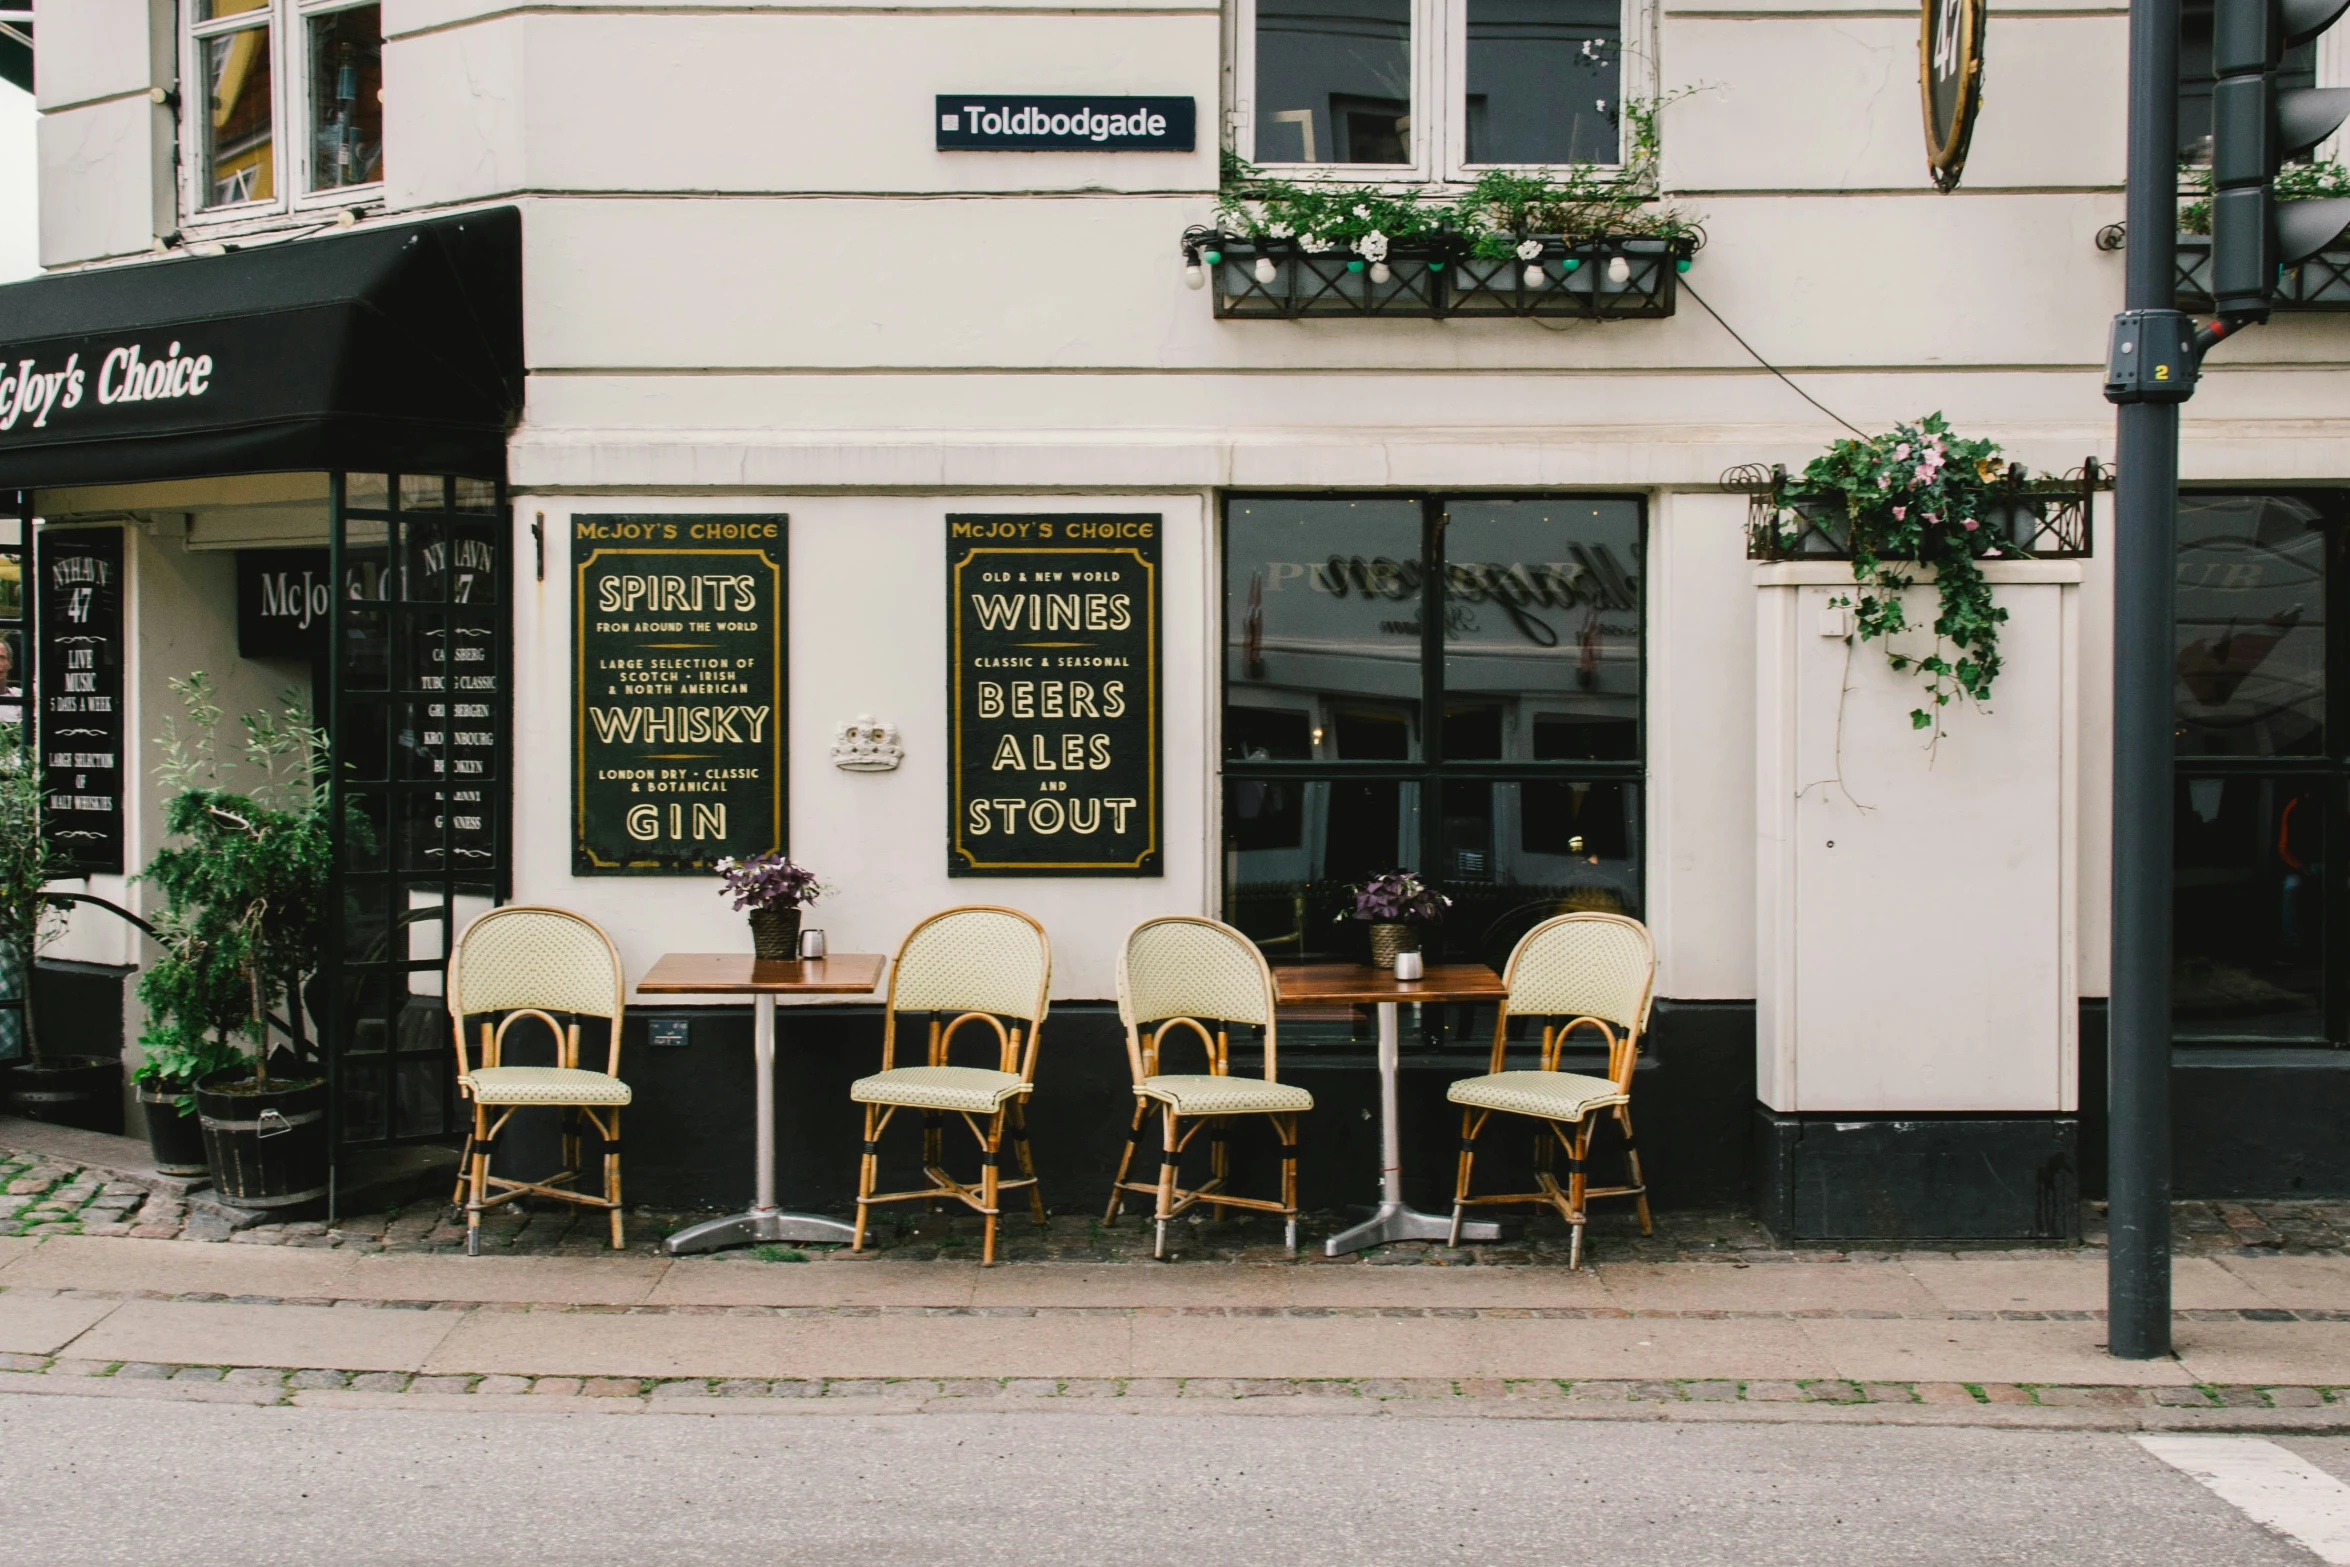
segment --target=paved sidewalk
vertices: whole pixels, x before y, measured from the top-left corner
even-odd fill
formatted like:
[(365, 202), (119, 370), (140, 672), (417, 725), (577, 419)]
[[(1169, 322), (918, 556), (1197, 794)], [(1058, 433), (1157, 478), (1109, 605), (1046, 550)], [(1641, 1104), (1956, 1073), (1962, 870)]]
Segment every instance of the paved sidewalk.
[(0, 1239), (0, 1390), (267, 1402), (389, 1398), (409, 1407), (450, 1398), (578, 1399), (577, 1407), (788, 1412), (1014, 1403), (1027, 1407), (1300, 1406), (1369, 1413), (1460, 1412), (1573, 1418), (1810, 1419), (2109, 1427), (2350, 1430), (2350, 1258), (2181, 1258), (2177, 1359), (2133, 1364), (2102, 1353), (2103, 1267), (2093, 1254), (2035, 1258), (1935, 1256), (1806, 1264), (1604, 1263), (1589, 1269), (1040, 1264), (982, 1270), (973, 1263), (444, 1257), (60, 1235)]

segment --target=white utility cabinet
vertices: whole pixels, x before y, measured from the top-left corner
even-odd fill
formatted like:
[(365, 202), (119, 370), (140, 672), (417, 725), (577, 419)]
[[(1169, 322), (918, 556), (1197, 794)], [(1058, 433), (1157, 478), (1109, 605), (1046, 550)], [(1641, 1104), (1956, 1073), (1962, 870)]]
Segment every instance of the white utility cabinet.
[[(1856, 594), (1848, 562), (1757, 564), (1758, 1099), (1781, 1113), (2067, 1112), (2077, 1109), (2077, 819), (2079, 563), (1987, 561), (1985, 569), (2009, 618), (2002, 629), (2003, 668), (1987, 709), (1958, 701), (1945, 708), (1938, 744), (1907, 717), (1928, 700), (1921, 677), (1889, 668), (1885, 643), (1848, 636), (1852, 613), (1831, 601)], [(1930, 629), (1936, 601), (1930, 580), (1905, 591), (1906, 619)], [(1926, 629), (1896, 639), (1901, 652), (1930, 651)]]

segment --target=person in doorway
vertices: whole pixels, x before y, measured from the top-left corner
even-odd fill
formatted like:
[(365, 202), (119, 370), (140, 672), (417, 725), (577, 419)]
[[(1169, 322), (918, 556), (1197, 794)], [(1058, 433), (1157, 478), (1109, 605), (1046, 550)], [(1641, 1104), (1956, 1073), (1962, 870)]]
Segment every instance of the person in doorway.
[(2303, 961), (2309, 956), (2303, 914), (2304, 901), (2316, 895), (2324, 875), (2321, 853), (2321, 797), (2316, 790), (2304, 790), (2286, 801), (2279, 819), (2275, 850), (2283, 871), (2281, 882), (2281, 963)]
[(16, 673), (15, 644), (11, 637), (0, 637), (0, 724), (19, 725), (23, 722), (22, 695)]

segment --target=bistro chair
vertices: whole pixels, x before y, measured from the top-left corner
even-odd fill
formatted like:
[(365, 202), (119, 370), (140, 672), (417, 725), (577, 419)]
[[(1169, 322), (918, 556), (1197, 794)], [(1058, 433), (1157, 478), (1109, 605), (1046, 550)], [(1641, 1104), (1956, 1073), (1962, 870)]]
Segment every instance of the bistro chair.
[[(1033, 1086), (1038, 1037), (1047, 1011), (1051, 964), (1048, 938), (1041, 925), (1025, 914), (996, 906), (967, 906), (932, 915), (910, 932), (893, 962), (886, 1007), (881, 1071), (851, 1084), (851, 1099), (866, 1106), (853, 1250), (862, 1250), (870, 1209), (873, 1204), (952, 1198), (984, 1215), (983, 1265), (994, 1264), (1001, 1192), (1025, 1186), (1037, 1225), (1047, 1220), (1027, 1138), (1023, 1108)], [(879, 1138), (901, 1108), (923, 1111), (923, 1172), (933, 1184), (918, 1190), (876, 1194)], [(980, 1173), (976, 1185), (956, 1180), (942, 1168), (944, 1118), (958, 1115), (981, 1146)], [(899, 1012), (929, 1012), (927, 1065), (894, 1067)], [(952, 1037), (971, 1024), (997, 1044), (995, 1069), (949, 1064)], [(1008, 1181), (999, 1175), (999, 1153), (1008, 1132), (1020, 1174)]]
[[(608, 1210), (612, 1248), (625, 1246), (620, 1173), (620, 1109), (631, 1102), (631, 1089), (617, 1075), (626, 984), (620, 961), (606, 933), (581, 916), (556, 908), (518, 905), (494, 909), (473, 920), (460, 936), (446, 970), (447, 1003), (455, 1034), (459, 1091), (474, 1106), (452, 1202), (464, 1202), (468, 1256), (478, 1256), (482, 1212), (527, 1194)], [(516, 1110), (537, 1105), (562, 1109), (562, 1171), (538, 1181), (509, 1179), (488, 1173), (496, 1139)], [(556, 1066), (501, 1065), (508, 1030), (526, 1017), (544, 1024), (558, 1042)], [(582, 1119), (594, 1126), (602, 1142), (602, 1196), (579, 1191)], [(580, 1017), (609, 1020), (603, 1071), (579, 1066)], [(481, 1022), (479, 1063), (468, 1057), (466, 1018), (487, 1013), (506, 1014), (495, 1024)]]
[[(1262, 951), (1231, 926), (1203, 918), (1174, 916), (1147, 921), (1130, 933), (1117, 969), (1118, 997), (1137, 1103), (1103, 1223), (1114, 1224), (1126, 1192), (1154, 1196), (1155, 1256), (1165, 1259), (1168, 1223), (1199, 1203), (1211, 1205), (1220, 1221), (1230, 1207), (1277, 1213), (1284, 1217), (1286, 1246), (1293, 1257), (1297, 1248), (1297, 1117), (1314, 1107), (1309, 1091), (1276, 1081), (1276, 990)], [(1228, 1124), (1239, 1115), (1266, 1115), (1281, 1145), (1282, 1180), (1279, 1200), (1234, 1195), (1228, 1191)], [(1232, 1022), (1263, 1029), (1263, 1079), (1230, 1076), (1227, 1027)], [(1173, 1075), (1160, 1071), (1170, 1032), (1194, 1033), (1204, 1048), (1208, 1070), (1204, 1075)], [(1154, 1181), (1128, 1181), (1128, 1171), (1154, 1103), (1162, 1118), (1162, 1152)], [(1178, 1185), (1180, 1154), (1204, 1126), (1210, 1133), (1211, 1167), (1206, 1184), (1188, 1191)]]
[[(1628, 1104), (1632, 1075), (1653, 999), (1654, 949), (1647, 927), (1623, 915), (1580, 911), (1547, 919), (1525, 934), (1511, 954), (1503, 978), (1509, 994), (1498, 1004), (1489, 1075), (1453, 1082), (1447, 1099), (1464, 1107), (1450, 1243), (1457, 1247), (1465, 1210), (1471, 1205), (1548, 1203), (1571, 1227), (1570, 1268), (1580, 1265), (1588, 1199), (1631, 1195), (1644, 1235), (1653, 1230)], [(1537, 1119), (1536, 1192), (1472, 1197), (1470, 1190), (1475, 1140), (1495, 1112)], [(1611, 1113), (1622, 1129), (1630, 1184), (1595, 1188), (1587, 1185), (1586, 1158), (1599, 1113)], [(1543, 1018), (1538, 1070), (1503, 1071), (1508, 1026), (1512, 1017)], [(1561, 1051), (1576, 1030), (1594, 1030), (1609, 1050), (1607, 1078), (1559, 1070)], [(1563, 1190), (1553, 1170), (1559, 1148), (1566, 1152), (1567, 1180)]]

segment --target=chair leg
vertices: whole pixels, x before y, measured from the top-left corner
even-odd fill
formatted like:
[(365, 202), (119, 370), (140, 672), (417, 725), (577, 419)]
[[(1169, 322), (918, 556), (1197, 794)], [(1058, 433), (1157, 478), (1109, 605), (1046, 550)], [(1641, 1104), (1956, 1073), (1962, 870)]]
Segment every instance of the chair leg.
[(1297, 1117), (1292, 1115), (1273, 1118), (1273, 1124), (1282, 1144), (1282, 1196), (1285, 1225), (1285, 1245), (1290, 1258), (1296, 1258), (1298, 1223), (1296, 1151), (1297, 1143)]
[(468, 1200), (466, 1205), (467, 1223), (467, 1256), (479, 1256), (479, 1232), (489, 1159), (486, 1122), (487, 1108), (476, 1102), (474, 1128), (468, 1142), (472, 1152)]
[(1103, 1223), (1106, 1228), (1116, 1222), (1123, 1200), (1123, 1184), (1127, 1177), (1133, 1157), (1141, 1137), (1144, 1120), (1152, 1102), (1138, 1095), (1128, 1137), (1119, 1161)]
[[(943, 1158), (943, 1112), (924, 1111), (923, 1158), (925, 1170), (938, 1168)], [(930, 1213), (939, 1212), (939, 1203), (934, 1199), (924, 1203), (924, 1211)]]
[(1635, 1137), (1627, 1106), (1617, 1106), (1615, 1113), (1623, 1132), (1625, 1151), (1631, 1183), (1637, 1190), (1635, 1194), (1636, 1210), (1644, 1237), (1653, 1234), (1649, 1204)]
[(1019, 1172), (1031, 1182), (1028, 1188), (1033, 1218), (1039, 1229), (1049, 1227), (1048, 1215), (1041, 1191), (1041, 1183), (1037, 1180), (1033, 1157), (1025, 1124), (1024, 1101), (1015, 1100), (1010, 1103), (1010, 1134), (1013, 1140)]
[(620, 1154), (617, 1150), (620, 1143), (620, 1112), (615, 1108), (610, 1111), (610, 1129), (604, 1133), (606, 1144), (603, 1156), (605, 1183), (605, 1195), (611, 1206), (609, 1210), (611, 1247), (615, 1250), (625, 1250), (624, 1213), (621, 1203), (622, 1195)]
[[(1228, 1171), (1228, 1138), (1229, 1118), (1219, 1117), (1212, 1121), (1210, 1129), (1211, 1151), (1211, 1179), (1219, 1191), (1223, 1190)], [(1211, 1215), (1219, 1226), (1226, 1220), (1228, 1211), (1224, 1205), (1211, 1200)]]
[(991, 1119), (985, 1141), (981, 1183), (984, 1223), (983, 1266), (994, 1265), (999, 1213), (999, 1157), (1007, 1115), (1005, 1110), (999, 1109)]
[(863, 1148), (860, 1164), (857, 1204), (851, 1251), (862, 1252), (869, 1214), (869, 1200), (873, 1191), (876, 1176), (877, 1154), (876, 1106), (869, 1104), (864, 1107)]
[(449, 1214), (452, 1219), (463, 1211), (470, 1187), (470, 1168), (473, 1149), (473, 1132), (468, 1128), (457, 1163), (452, 1195), (449, 1201)]
[(1178, 1164), (1178, 1117), (1174, 1106), (1162, 1105), (1163, 1144), (1155, 1212), (1154, 1259), (1166, 1260), (1167, 1228), (1171, 1217)]
[(1569, 1173), (1568, 1194), (1571, 1217), (1570, 1270), (1580, 1269), (1586, 1219), (1585, 1205), (1586, 1163), (1592, 1128), (1588, 1120), (1577, 1125), (1569, 1155)]
[(1480, 1130), (1484, 1116), (1472, 1109), (1464, 1109), (1462, 1123), (1461, 1146), (1456, 1159), (1456, 1192), (1447, 1246), (1458, 1249), (1471, 1182), (1474, 1140)]

